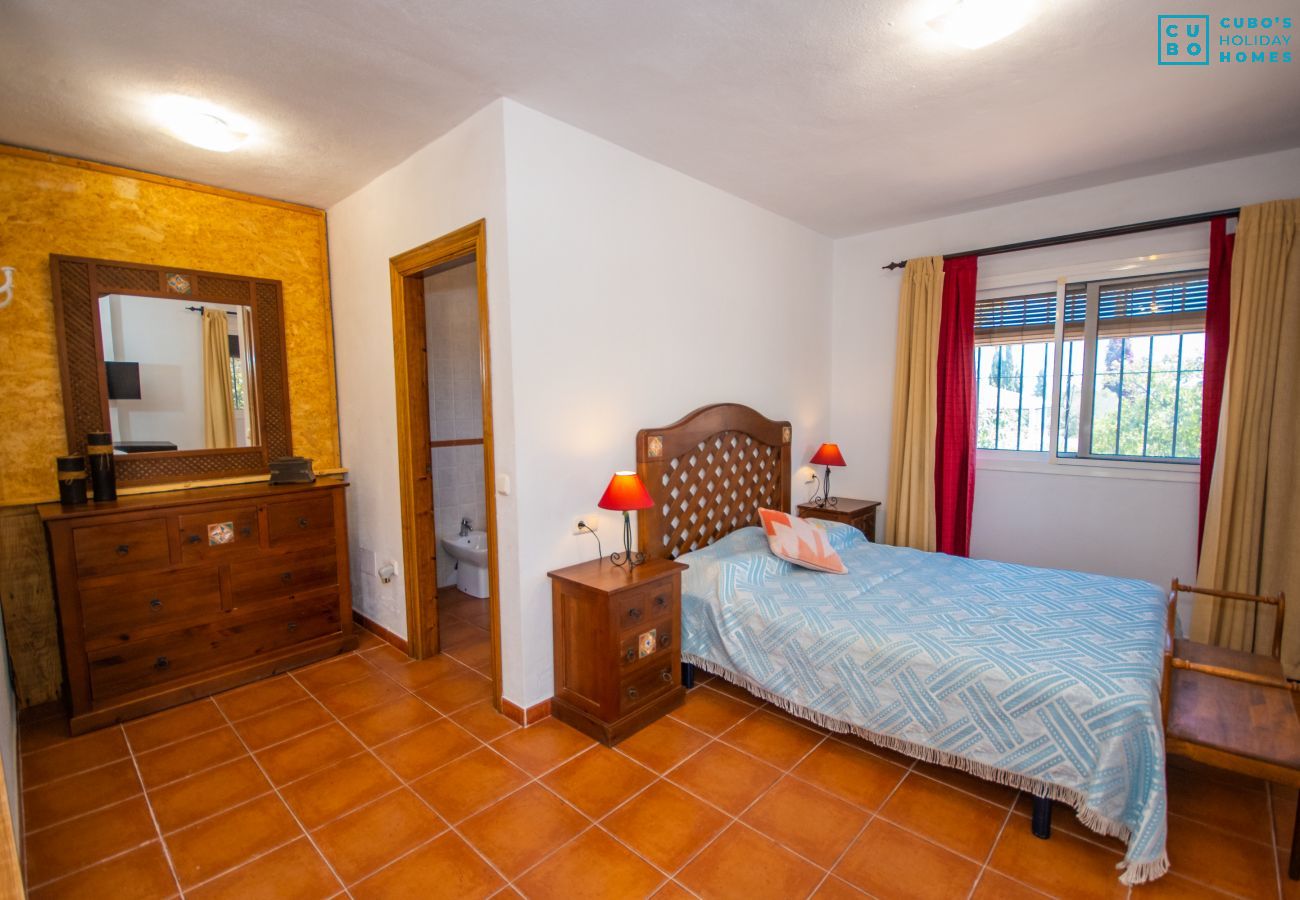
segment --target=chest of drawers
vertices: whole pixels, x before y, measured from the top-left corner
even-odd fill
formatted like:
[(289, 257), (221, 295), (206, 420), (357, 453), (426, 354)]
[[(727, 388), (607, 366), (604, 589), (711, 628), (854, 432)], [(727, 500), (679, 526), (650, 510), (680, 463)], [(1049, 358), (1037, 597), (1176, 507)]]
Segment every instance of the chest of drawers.
[(549, 572), (552, 582), (555, 697), (552, 701), (552, 715), (607, 744), (613, 744), (684, 702), (685, 692), (680, 680), (680, 572), (687, 566), (667, 560), (652, 560), (630, 572), (603, 559)]
[(324, 478), (313, 484), (285, 486), (245, 485), (130, 496), (111, 502), (72, 507), (49, 504), (40, 507), (53, 563), (71, 727), (75, 733), (191, 700), (353, 648), (344, 481)]

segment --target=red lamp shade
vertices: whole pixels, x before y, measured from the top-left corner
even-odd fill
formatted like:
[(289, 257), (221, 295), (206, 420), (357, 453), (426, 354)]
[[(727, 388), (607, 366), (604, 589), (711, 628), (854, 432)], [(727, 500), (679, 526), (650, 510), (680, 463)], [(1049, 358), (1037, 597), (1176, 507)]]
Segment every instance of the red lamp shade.
[(599, 508), (622, 511), (645, 509), (651, 507), (655, 504), (638, 475), (633, 472), (616, 472), (598, 503)]
[(809, 463), (817, 465), (842, 467), (847, 465), (837, 444), (833, 443), (823, 443), (819, 448), (811, 459)]

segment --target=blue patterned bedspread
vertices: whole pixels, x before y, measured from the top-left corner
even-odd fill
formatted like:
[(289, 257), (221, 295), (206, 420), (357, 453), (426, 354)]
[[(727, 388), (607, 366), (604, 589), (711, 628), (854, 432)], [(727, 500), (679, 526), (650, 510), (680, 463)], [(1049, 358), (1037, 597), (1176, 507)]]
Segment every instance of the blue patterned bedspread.
[(770, 553), (761, 528), (744, 528), (704, 549), (683, 556), (683, 656), (828, 727), (855, 732), (885, 746), (1070, 803), (1089, 827), (1128, 841), (1123, 882), (1136, 883), (1157, 877), (1167, 869), (1164, 746), (1159, 696), (1166, 609), (1165, 593), (1148, 582), (956, 557), (870, 543), (855, 529), (826, 522), (832, 542), (849, 570), (847, 575), (823, 574), (793, 566)]

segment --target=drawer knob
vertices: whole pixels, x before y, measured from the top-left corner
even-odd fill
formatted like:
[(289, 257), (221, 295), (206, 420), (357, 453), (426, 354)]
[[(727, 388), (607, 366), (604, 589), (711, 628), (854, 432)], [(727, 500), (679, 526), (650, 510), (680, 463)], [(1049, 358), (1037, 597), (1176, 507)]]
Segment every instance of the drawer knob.
[(197, 544), (200, 540), (200, 536), (197, 534), (193, 534), (188, 537), (188, 542), (192, 544)]
[(300, 528), (304, 528), (308, 527), (309, 522), (307, 517), (300, 517), (298, 520), (298, 525)]
[(627, 690), (627, 695), (629, 699), (635, 700), (640, 695), (636, 687), (629, 687)]
[(635, 658), (636, 652), (635, 648), (630, 648), (624, 653), (624, 658), (626, 662), (632, 662)]
[(123, 544), (116, 547), (116, 554), (119, 556), (124, 556), (128, 555), (129, 551), (129, 545)]
[(152, 610), (157, 610), (161, 609), (163, 604), (161, 600), (157, 597), (150, 599), (149, 604)]
[(655, 598), (655, 606), (661, 608), (666, 606), (666, 598), (661, 595)]
[(251, 527), (246, 526), (241, 529), (241, 535), (245, 537), (251, 536)]
[(661, 673), (661, 680), (666, 683), (673, 681), (671, 673), (668, 669), (664, 669)]
[(660, 636), (659, 645), (662, 648), (668, 648), (671, 644), (671, 634), (665, 633)]
[(633, 620), (639, 620), (642, 615), (642, 611), (638, 608), (633, 608), (628, 611), (628, 617)]
[(166, 670), (169, 666), (169, 662), (166, 656), (159, 656), (154, 663), (154, 667), (159, 670)]
[(296, 631), (298, 627), (298, 623), (292, 621), (287, 624), (287, 629), (290, 633)]
[(292, 580), (293, 574), (292, 572), (284, 572), (279, 576), (283, 582), (288, 582)]

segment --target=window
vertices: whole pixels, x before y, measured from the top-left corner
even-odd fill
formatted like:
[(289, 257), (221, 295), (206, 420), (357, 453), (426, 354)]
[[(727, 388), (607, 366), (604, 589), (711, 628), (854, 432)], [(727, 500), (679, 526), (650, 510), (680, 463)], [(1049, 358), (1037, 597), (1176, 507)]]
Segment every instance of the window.
[(1204, 270), (1152, 277), (1102, 280), (1067, 285), (1060, 306), (1063, 319), (1059, 352), (1060, 384), (1055, 382), (1057, 295), (1053, 292), (977, 300), (975, 329), (978, 406), (977, 446), (982, 449), (1048, 451), (1050, 444), (1053, 396), (1059, 397), (1056, 452), (1061, 456), (1164, 462), (1198, 462), (1199, 456), (1207, 278)]

